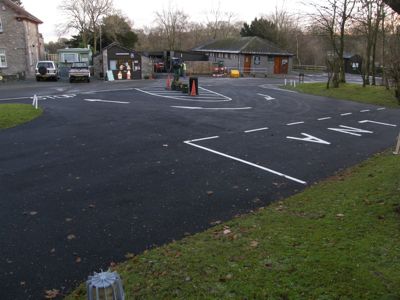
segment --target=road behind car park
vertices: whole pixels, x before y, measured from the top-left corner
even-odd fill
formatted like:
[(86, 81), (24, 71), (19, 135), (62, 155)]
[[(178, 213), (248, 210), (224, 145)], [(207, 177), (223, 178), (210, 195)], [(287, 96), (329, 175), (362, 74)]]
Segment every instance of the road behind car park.
[(165, 80), (141, 81), (126, 83), (107, 83), (95, 82), (90, 84), (40, 83), (34, 86), (16, 90), (1, 88), (0, 103), (19, 102), (29, 103), (33, 94), (39, 95), (39, 105), (45, 109), (44, 116), (33, 122), (0, 132), (0, 217), (2, 228), (0, 232), (0, 262), (2, 299), (42, 299), (45, 290), (54, 289), (68, 290), (87, 278), (91, 272), (106, 268), (113, 261), (123, 261), (125, 253), (139, 253), (148, 248), (206, 229), (213, 222), (227, 219), (295, 193), (343, 168), (353, 165), (376, 153), (393, 145), (400, 126), (400, 111), (284, 91), (273, 85), (283, 80), (243, 78), (239, 79), (220, 79), (200, 78), (200, 96), (191, 98), (164, 88)]

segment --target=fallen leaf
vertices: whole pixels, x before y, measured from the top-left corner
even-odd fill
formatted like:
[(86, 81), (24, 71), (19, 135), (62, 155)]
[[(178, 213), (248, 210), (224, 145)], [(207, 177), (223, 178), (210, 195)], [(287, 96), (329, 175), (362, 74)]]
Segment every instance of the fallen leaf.
[(25, 286), (26, 284), (26, 282), (25, 281), (21, 281), (20, 284), (21, 286)]
[(97, 206), (94, 204), (89, 204), (89, 208), (95, 208)]
[(207, 195), (210, 196), (214, 194), (214, 192), (212, 191), (207, 191)]
[(51, 289), (53, 290), (46, 290), (45, 293), (45, 299), (53, 299), (59, 296), (60, 295), (60, 291), (56, 289)]
[(344, 214), (340, 214), (342, 213), (338, 214), (337, 213), (336, 217), (341, 218), (345, 217), (344, 216)]
[(225, 229), (223, 232), (224, 235), (227, 235), (231, 233), (231, 230), (229, 229)]
[(110, 267), (112, 268), (116, 267), (116, 263), (114, 262), (110, 262)]
[(217, 221), (211, 222), (210, 225), (217, 225), (222, 223), (222, 221), (218, 220)]
[(132, 253), (126, 253), (125, 256), (125, 258), (130, 259), (135, 257), (136, 256)]
[(53, 247), (50, 251), (50, 253), (55, 253), (56, 251), (55, 247), (54, 249)]
[(66, 218), (65, 221), (67, 222), (71, 222), (72, 220), (72, 218)]
[(259, 243), (258, 241), (254, 240), (255, 241), (251, 241), (250, 246), (253, 247), (257, 247)]
[(36, 211), (32, 211), (28, 213), (32, 216), (39, 214), (38, 213), (37, 211)]
[(76, 257), (75, 261), (76, 263), (80, 263), (82, 261), (81, 257)]
[(68, 240), (71, 240), (76, 239), (76, 236), (73, 234), (69, 234), (67, 237)]

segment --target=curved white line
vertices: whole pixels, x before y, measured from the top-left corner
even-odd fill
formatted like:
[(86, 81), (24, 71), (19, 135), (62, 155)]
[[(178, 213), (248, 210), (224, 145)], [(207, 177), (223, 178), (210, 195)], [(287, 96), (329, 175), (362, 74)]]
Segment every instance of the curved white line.
[(187, 109), (194, 110), (245, 110), (252, 109), (252, 107), (247, 107), (229, 108), (212, 108), (198, 107), (180, 106), (170, 106), (173, 108)]

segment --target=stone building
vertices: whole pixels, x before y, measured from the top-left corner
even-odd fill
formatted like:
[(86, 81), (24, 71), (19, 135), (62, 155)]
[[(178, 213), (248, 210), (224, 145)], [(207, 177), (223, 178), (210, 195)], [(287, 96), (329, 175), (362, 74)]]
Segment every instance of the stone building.
[(44, 58), (44, 43), (43, 38), (38, 29), (38, 25), (44, 23), (28, 12), (22, 7), (9, 0), (0, 0), (0, 73), (5, 77), (10, 77), (25, 78), (25, 76), (34, 76), (35, 70), (36, 62)]
[(269, 74), (288, 74), (292, 69), (292, 61), (293, 55), (287, 51), (279, 48), (277, 45), (267, 40), (257, 37), (241, 37), (239, 38), (230, 38), (213, 41), (195, 48), (193, 50), (207, 55), (210, 61), (216, 63), (222, 62), (227, 69), (238, 69), (242, 73), (247, 75), (261, 73), (266, 75)]

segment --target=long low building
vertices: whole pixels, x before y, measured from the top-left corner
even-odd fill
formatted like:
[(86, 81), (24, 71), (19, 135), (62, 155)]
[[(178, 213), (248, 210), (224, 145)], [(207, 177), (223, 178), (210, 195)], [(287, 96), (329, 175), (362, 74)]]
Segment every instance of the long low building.
[(224, 66), (230, 69), (238, 69), (244, 74), (255, 74), (259, 73), (268, 74), (286, 74), (292, 70), (292, 66), (293, 54), (281, 49), (275, 44), (267, 40), (257, 37), (241, 37), (239, 38), (231, 38), (216, 40), (194, 48), (193, 51), (199, 52), (208, 56), (209, 60), (216, 63), (223, 62)]

